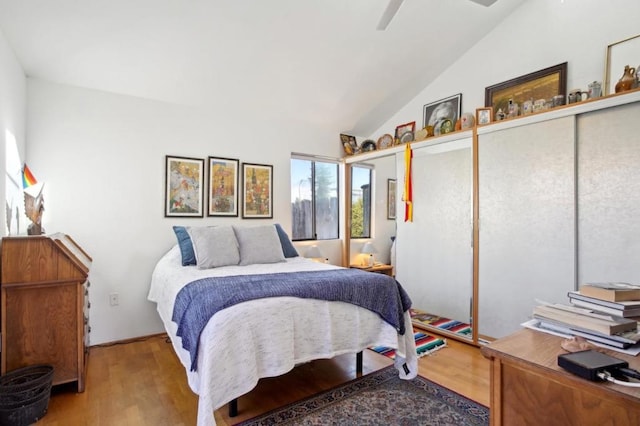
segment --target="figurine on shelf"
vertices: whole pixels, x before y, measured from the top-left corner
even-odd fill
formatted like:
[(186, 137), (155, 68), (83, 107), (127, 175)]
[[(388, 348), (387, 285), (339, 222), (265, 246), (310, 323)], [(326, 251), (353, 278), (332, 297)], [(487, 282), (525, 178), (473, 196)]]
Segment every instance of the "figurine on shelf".
[(22, 170), (23, 189), (24, 195), (25, 215), (33, 222), (27, 227), (27, 235), (40, 235), (44, 233), (44, 229), (42, 227), (42, 217), (44, 210), (43, 183), (38, 183), (28, 167), (25, 163)]
[(496, 114), (496, 121), (500, 121), (505, 119), (506, 115), (502, 109), (503, 108), (499, 108)]

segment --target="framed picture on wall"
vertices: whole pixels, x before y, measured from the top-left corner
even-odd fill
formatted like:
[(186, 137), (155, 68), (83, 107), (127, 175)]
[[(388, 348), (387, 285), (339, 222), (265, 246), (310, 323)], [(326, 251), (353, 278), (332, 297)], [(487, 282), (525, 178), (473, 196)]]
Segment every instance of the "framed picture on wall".
[(243, 188), (242, 218), (250, 219), (273, 218), (273, 213), (272, 209), (273, 205), (273, 166), (260, 164), (242, 163)]
[(396, 179), (388, 179), (387, 184), (387, 220), (396, 220)]
[(239, 167), (239, 160), (235, 159), (215, 157), (208, 157), (208, 170), (209, 174), (208, 197), (208, 216), (238, 216)]
[(166, 155), (165, 161), (165, 217), (203, 217), (203, 194), (204, 172), (204, 159), (192, 158)]

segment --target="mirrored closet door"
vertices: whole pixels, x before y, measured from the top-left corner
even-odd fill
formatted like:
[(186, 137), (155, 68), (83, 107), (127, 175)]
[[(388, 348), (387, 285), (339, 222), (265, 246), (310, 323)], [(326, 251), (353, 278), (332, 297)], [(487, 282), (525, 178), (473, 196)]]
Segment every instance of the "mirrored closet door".
[[(428, 144), (414, 144), (412, 165), (413, 187), (413, 222), (403, 222), (404, 204), (399, 200), (398, 234), (396, 244), (397, 278), (412, 298), (414, 309), (421, 311), (414, 319), (414, 325), (418, 319), (421, 327), (465, 340), (472, 340), (473, 270), (472, 218), (473, 173), (472, 139), (468, 131), (466, 137), (440, 142), (436, 139)], [(396, 164), (399, 172), (398, 181), (404, 182), (404, 154), (397, 154)], [(399, 199), (402, 193), (402, 182), (399, 186)]]

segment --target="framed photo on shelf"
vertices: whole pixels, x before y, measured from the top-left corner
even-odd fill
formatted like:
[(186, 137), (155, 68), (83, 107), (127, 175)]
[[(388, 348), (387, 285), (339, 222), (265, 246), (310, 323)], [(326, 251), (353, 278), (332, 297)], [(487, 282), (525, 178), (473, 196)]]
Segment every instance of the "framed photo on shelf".
[(203, 217), (203, 198), (204, 168), (204, 159), (165, 155), (165, 217)]
[(493, 120), (493, 108), (491, 107), (486, 107), (482, 108), (477, 108), (476, 111), (476, 123), (479, 125), (483, 125), (491, 123)]
[(520, 106), (524, 101), (531, 100), (535, 101), (543, 99), (547, 101), (558, 95), (566, 96), (567, 70), (567, 62), (559, 64), (537, 71), (503, 82), (485, 88), (485, 107), (492, 107), (495, 114), (500, 108), (506, 114), (508, 111), (509, 100), (511, 99)]
[(239, 167), (239, 160), (227, 158), (215, 157), (208, 157), (208, 216), (238, 216)]
[[(413, 121), (408, 123), (402, 124), (396, 127), (394, 139), (398, 141), (400, 141), (403, 135), (407, 133), (407, 132), (411, 132), (413, 137), (413, 133), (414, 135), (415, 133), (415, 121)], [(411, 137), (412, 140), (414, 138), (412, 137)]]
[(358, 152), (358, 148), (356, 138), (353, 136), (344, 134), (340, 134), (340, 137), (341, 141), (345, 154), (350, 155), (352, 155)]
[(423, 110), (423, 128), (427, 126), (431, 126), (435, 127), (440, 121), (447, 119), (451, 120), (451, 124), (454, 126), (461, 114), (461, 102), (462, 94), (460, 93), (455, 95), (424, 105)]
[(635, 67), (640, 65), (640, 34), (611, 44), (607, 48), (605, 74), (603, 89), (605, 95), (611, 94), (615, 93), (615, 86), (618, 80), (622, 75), (626, 65)]
[(396, 220), (396, 179), (387, 179), (387, 220)]
[(260, 164), (242, 163), (243, 187), (243, 195), (242, 218), (249, 219), (273, 218), (273, 166)]

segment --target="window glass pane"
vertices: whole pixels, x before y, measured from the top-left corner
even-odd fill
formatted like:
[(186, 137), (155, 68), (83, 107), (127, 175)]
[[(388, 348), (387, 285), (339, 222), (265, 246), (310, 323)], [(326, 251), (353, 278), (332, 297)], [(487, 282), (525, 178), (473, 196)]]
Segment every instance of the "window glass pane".
[(312, 191), (311, 189), (313, 162), (308, 160), (291, 159), (291, 194), (292, 216), (292, 240), (314, 239), (313, 222)]
[(338, 201), (338, 164), (320, 162), (315, 161), (315, 220), (317, 239), (335, 239), (339, 237), (338, 232), (339, 228)]
[(351, 170), (352, 185), (351, 204), (351, 231), (350, 229), (351, 238), (369, 238), (371, 235), (371, 226), (370, 222), (371, 216), (371, 169), (354, 166)]

